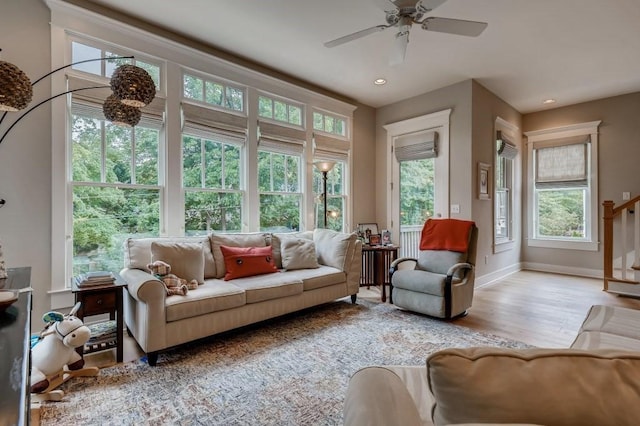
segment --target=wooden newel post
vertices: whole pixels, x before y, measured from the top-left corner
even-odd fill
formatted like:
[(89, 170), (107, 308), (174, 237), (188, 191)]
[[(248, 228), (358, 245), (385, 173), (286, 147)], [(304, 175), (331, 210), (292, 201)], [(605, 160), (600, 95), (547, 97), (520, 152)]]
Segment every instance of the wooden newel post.
[(614, 202), (611, 200), (607, 200), (603, 202), (604, 212), (603, 220), (604, 230), (604, 257), (603, 261), (604, 279), (604, 290), (608, 290), (608, 279), (613, 278), (613, 229), (614, 207)]

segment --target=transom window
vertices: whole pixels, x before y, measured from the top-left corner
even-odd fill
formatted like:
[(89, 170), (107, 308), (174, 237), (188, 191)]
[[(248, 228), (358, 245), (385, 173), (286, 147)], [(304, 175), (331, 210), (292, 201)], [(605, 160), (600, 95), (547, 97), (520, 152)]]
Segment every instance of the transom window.
[(259, 109), (258, 114), (261, 117), (302, 127), (303, 125), (303, 108), (299, 105), (288, 102), (282, 100), (260, 95), (258, 99), (258, 105)]
[(245, 90), (239, 87), (211, 79), (205, 78), (185, 73), (183, 75), (183, 94), (184, 98), (198, 101), (226, 109), (239, 112), (244, 112), (245, 108)]
[(71, 69), (109, 78), (118, 66), (126, 64), (135, 65), (146, 70), (152, 78), (156, 86), (156, 90), (160, 92), (161, 86), (160, 84), (161, 80), (160, 75), (161, 67), (157, 64), (137, 58), (131, 59), (107, 59), (116, 57), (131, 56), (128, 52), (117, 52), (112, 49), (97, 47), (76, 41), (72, 41), (71, 45), (72, 63), (100, 58), (108, 58), (103, 61), (94, 61), (73, 65)]
[(315, 111), (313, 113), (313, 129), (327, 133), (344, 137), (348, 136), (347, 135), (347, 123), (346, 119), (327, 113)]

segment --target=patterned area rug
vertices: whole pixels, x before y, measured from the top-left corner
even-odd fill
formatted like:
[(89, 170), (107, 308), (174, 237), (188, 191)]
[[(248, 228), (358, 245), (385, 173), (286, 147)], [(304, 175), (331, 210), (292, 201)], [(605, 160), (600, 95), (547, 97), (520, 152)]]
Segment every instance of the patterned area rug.
[(40, 422), (44, 425), (138, 425), (142, 424), (217, 425), (336, 425), (342, 423), (343, 400), (350, 376), (360, 368), (372, 365), (422, 365), (429, 353), (449, 347), (490, 346), (513, 347), (528, 347), (522, 343), (473, 331), (456, 325), (400, 310), (388, 304), (363, 300), (354, 305), (346, 299), (182, 346), (160, 354), (157, 367), (150, 367), (142, 360), (102, 369), (97, 377), (72, 379), (61, 387), (66, 393), (63, 401), (43, 403)]

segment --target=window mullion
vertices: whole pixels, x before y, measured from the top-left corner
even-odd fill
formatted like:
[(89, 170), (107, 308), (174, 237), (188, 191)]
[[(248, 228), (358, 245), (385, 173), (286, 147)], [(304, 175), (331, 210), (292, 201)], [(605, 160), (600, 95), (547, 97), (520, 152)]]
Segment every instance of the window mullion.
[(206, 143), (206, 139), (202, 138), (200, 138), (201, 158), (201, 171), (200, 169), (201, 188), (206, 188), (206, 180), (205, 182), (206, 174), (206, 151), (205, 147)]
[(106, 128), (105, 121), (101, 119), (101, 163), (100, 182), (106, 182), (106, 153), (107, 149), (106, 145), (107, 143), (106, 132)]

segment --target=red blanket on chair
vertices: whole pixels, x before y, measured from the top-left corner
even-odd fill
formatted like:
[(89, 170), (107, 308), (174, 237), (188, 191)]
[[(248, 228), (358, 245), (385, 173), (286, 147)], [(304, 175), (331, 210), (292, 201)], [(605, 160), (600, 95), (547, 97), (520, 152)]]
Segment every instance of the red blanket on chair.
[(455, 219), (428, 219), (425, 223), (422, 230), (420, 245), (420, 250), (447, 250), (459, 252), (466, 252), (468, 248), (470, 234), (472, 227), (476, 224), (472, 221), (461, 220)]

